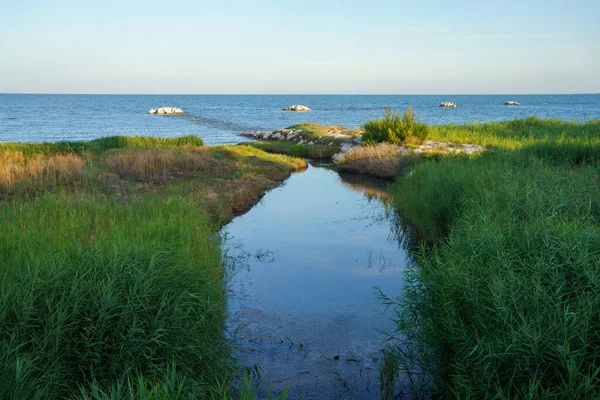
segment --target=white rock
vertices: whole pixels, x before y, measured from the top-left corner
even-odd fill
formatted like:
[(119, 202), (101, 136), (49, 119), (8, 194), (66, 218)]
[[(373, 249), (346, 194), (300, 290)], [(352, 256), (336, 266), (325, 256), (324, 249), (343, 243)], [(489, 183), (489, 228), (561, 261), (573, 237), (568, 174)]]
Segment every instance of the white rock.
[(148, 111), (148, 114), (156, 114), (157, 112), (157, 110), (156, 109), (152, 109)]
[[(160, 109), (154, 110), (154, 109), (149, 111), (150, 114), (173, 115), (174, 114), (184, 114), (184, 111), (178, 108), (172, 107), (161, 107)], [(156, 112), (151, 112), (154, 111), (155, 111)]]
[(285, 108), (282, 110), (286, 111), (305, 112), (310, 111), (312, 110), (308, 107), (303, 105), (292, 105), (292, 106)]
[(451, 102), (442, 102), (440, 105), (440, 107), (449, 108), (454, 108), (458, 107), (455, 103)]

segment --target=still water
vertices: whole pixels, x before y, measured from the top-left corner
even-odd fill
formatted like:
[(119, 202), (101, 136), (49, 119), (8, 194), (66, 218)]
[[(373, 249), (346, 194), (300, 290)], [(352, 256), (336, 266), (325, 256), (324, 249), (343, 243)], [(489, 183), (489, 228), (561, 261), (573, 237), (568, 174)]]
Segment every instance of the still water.
[(383, 306), (377, 303), (375, 287), (390, 295), (400, 295), (407, 256), (392, 233), (394, 219), (386, 200), (385, 184), (378, 181), (359, 181), (351, 175), (343, 178), (336, 172), (326, 168), (310, 166), (306, 171), (295, 174), (283, 185), (267, 193), (261, 202), (244, 215), (236, 218), (224, 228), (229, 256), (246, 261), (238, 269), (230, 284), (228, 328), (239, 342), (245, 366), (257, 365), (261, 382), (268, 382), (271, 390), (279, 391), (288, 386), (291, 399), (372, 399), (379, 389), (378, 367), (384, 345), (382, 330), (390, 330), (392, 326)]

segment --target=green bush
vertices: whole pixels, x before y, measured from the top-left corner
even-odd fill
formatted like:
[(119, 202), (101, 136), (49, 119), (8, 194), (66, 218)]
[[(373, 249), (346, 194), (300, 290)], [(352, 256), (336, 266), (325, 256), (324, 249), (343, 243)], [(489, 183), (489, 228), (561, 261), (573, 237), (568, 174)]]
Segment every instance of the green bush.
[(387, 142), (397, 144), (401, 144), (407, 137), (415, 137), (425, 141), (429, 133), (429, 128), (425, 123), (420, 123), (414, 114), (412, 106), (409, 106), (402, 116), (398, 113), (393, 113), (390, 107), (386, 108), (386, 113), (383, 119), (369, 121), (363, 125), (364, 132), (363, 139), (366, 143), (374, 143)]

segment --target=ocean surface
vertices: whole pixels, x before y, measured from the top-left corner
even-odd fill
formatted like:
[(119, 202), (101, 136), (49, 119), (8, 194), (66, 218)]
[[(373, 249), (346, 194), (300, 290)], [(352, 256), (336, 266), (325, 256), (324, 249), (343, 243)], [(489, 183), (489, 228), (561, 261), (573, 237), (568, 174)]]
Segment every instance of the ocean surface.
[[(351, 128), (357, 128), (369, 119), (382, 117), (387, 106), (401, 112), (411, 104), (420, 120), (433, 124), (496, 121), (532, 116), (553, 117), (574, 121), (600, 119), (600, 94), (574, 95), (194, 95), (68, 95), (0, 94), (0, 141), (31, 142), (70, 140), (86, 140), (115, 135), (135, 135), (173, 137), (192, 134), (202, 137), (206, 144), (219, 144), (236, 143), (248, 140), (238, 134), (242, 132), (272, 130), (303, 122), (342, 125)], [(187, 114), (181, 116), (163, 116), (147, 114), (148, 109), (169, 106), (182, 108)], [(284, 112), (283, 108), (295, 104), (308, 105), (314, 111), (307, 113)], [(453, 101), (460, 107), (455, 109), (439, 108), (442, 101)], [(507, 100), (520, 101), (522, 106), (503, 106)]]

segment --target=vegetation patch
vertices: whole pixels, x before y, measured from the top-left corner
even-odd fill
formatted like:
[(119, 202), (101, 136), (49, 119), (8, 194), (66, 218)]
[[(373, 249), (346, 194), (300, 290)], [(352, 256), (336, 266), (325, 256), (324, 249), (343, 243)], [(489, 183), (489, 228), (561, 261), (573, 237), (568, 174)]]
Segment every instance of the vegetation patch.
[(278, 140), (265, 142), (266, 141), (248, 143), (248, 146), (254, 147), (270, 153), (284, 154), (296, 157), (318, 159), (331, 160), (333, 156), (341, 151), (340, 146), (336, 145), (310, 144), (297, 144), (291, 141)]
[(600, 396), (599, 356), (600, 336), (600, 241), (600, 170), (598, 121), (580, 124), (551, 120), (529, 119), (432, 130), (432, 136), (447, 140), (469, 137), (471, 142), (497, 146), (496, 151), (469, 157), (445, 157), (416, 164), (397, 181), (394, 195), (396, 206), (409, 228), (406, 234), (425, 246), (415, 254), (417, 263), (407, 271), (407, 283), (402, 299), (381, 298), (394, 309), (398, 329), (391, 335), (397, 342), (389, 352), (396, 360), (388, 360), (386, 366), (399, 364), (402, 371), (411, 375), (408, 384), (419, 394), (433, 397), (492, 398), (596, 398)]
[(236, 375), (224, 331), (225, 307), (224, 269), (217, 232), (221, 225), (259, 200), (265, 190), (274, 187), (296, 170), (307, 166), (304, 160), (269, 154), (248, 146), (201, 147), (195, 139), (122, 138), (99, 143), (11, 144), (0, 146), (0, 216), (3, 225), (0, 240), (0, 398), (77, 398), (87, 399), (226, 398), (245, 395), (232, 388), (231, 377)]
[(362, 136), (363, 141), (367, 143), (379, 143), (384, 142), (397, 144), (401, 144), (407, 139), (414, 144), (419, 143), (426, 139), (429, 133), (429, 126), (419, 121), (414, 114), (412, 106), (409, 106), (402, 116), (398, 113), (392, 113), (390, 106), (386, 110), (385, 117), (381, 119), (369, 121), (363, 125), (364, 132)]
[(384, 178), (393, 178), (399, 175), (403, 168), (412, 162), (416, 158), (409, 152), (402, 153), (398, 149), (397, 145), (383, 143), (378, 145), (355, 146), (343, 154), (338, 163), (338, 167), (342, 170), (367, 174)]
[(298, 132), (298, 133), (313, 139), (316, 139), (320, 137), (326, 137), (331, 136), (335, 134), (356, 137), (360, 137), (361, 132), (358, 130), (349, 129), (342, 126), (335, 126), (337, 125), (327, 126), (310, 122), (304, 122), (306, 123), (297, 124), (286, 128), (286, 130), (293, 130)]

